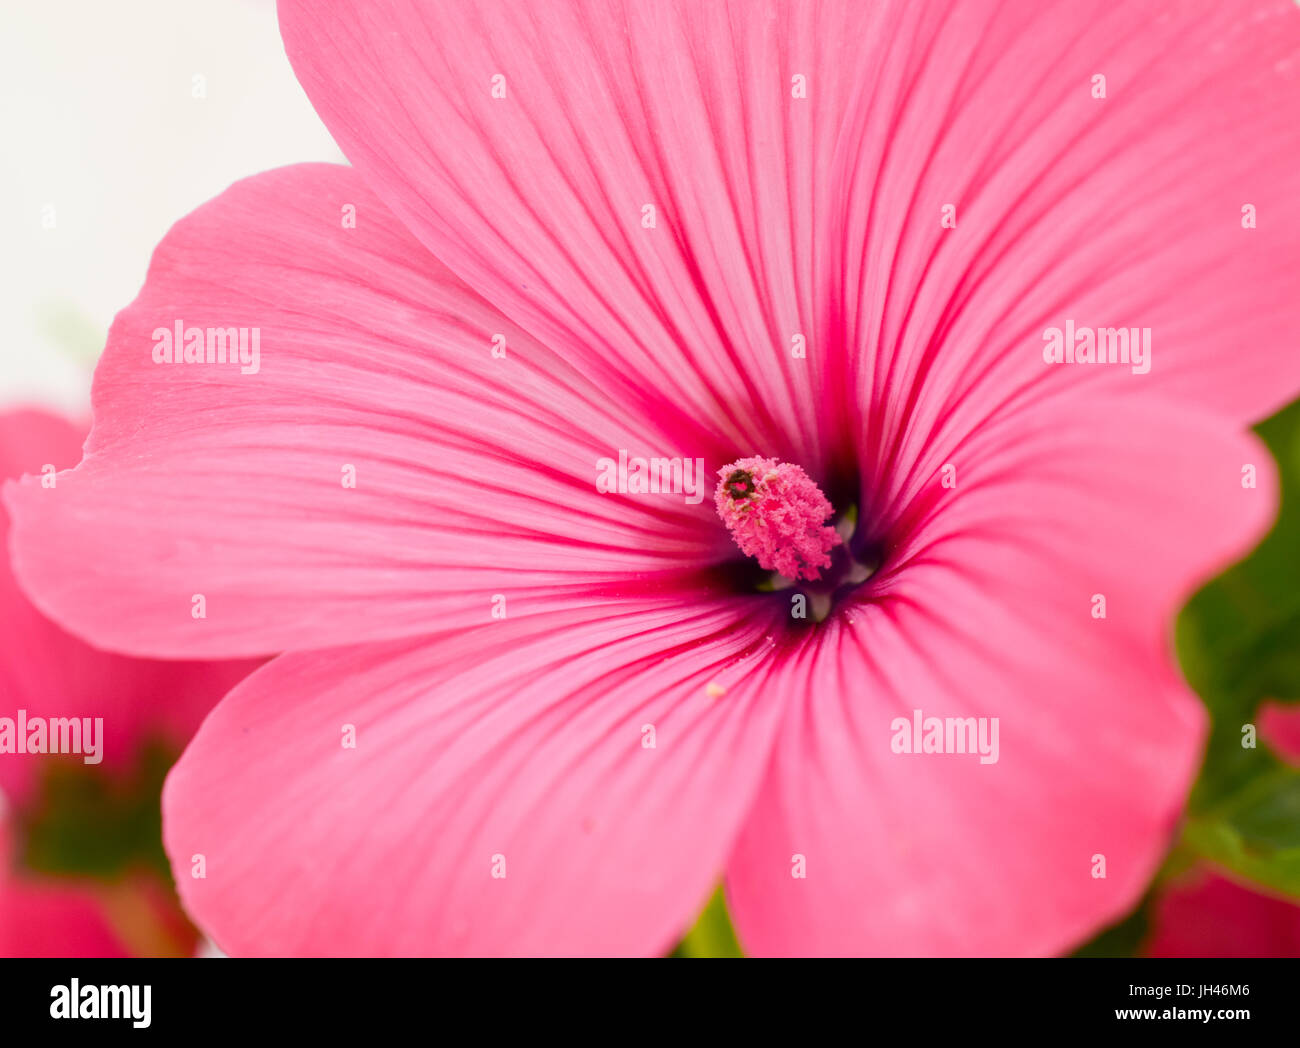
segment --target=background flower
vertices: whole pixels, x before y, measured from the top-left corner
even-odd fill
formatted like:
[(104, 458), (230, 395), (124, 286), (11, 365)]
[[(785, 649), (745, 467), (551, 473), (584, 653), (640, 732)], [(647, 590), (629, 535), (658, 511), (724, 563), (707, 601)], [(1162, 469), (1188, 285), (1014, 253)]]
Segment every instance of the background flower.
[[(6, 642), (0, 648), (0, 716), (14, 720), (23, 709), (30, 718), (84, 717), (103, 718), (102, 763), (87, 766), (80, 756), (0, 752), (0, 956), (189, 955), (198, 936), (178, 907), (161, 847), (159, 794), (165, 772), (214, 703), (253, 667), (253, 663), (148, 662), (100, 652), (73, 637), (39, 614), (17, 589), (6, 559), (0, 561), (0, 617)], [(40, 473), (48, 465), (65, 470), (78, 462), (84, 428), (41, 411), (12, 411), (0, 415), (0, 478)], [(7, 540), (8, 518), (0, 508), (0, 541)]]

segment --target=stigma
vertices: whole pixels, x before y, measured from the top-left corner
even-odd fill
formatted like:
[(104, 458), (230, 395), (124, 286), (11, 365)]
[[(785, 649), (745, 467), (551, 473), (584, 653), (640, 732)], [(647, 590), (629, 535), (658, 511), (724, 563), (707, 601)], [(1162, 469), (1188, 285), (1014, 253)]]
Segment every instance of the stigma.
[(833, 514), (833, 506), (813, 480), (799, 466), (772, 458), (750, 457), (730, 463), (718, 471), (719, 481), (715, 493), (715, 508), (741, 552), (756, 559), (761, 567), (794, 580), (815, 580), (831, 564), (830, 551), (843, 540), (836, 530), (824, 523)]

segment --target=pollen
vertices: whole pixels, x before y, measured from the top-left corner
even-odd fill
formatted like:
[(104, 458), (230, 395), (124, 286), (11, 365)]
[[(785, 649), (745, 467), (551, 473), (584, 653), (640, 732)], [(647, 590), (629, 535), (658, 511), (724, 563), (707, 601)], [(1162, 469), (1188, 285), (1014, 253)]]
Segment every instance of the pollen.
[(800, 466), (770, 458), (752, 457), (731, 462), (718, 471), (719, 481), (715, 493), (716, 510), (742, 552), (757, 559), (760, 566), (791, 579), (818, 579), (822, 569), (830, 566), (830, 551), (843, 540), (833, 527), (824, 524), (834, 511), (830, 502)]

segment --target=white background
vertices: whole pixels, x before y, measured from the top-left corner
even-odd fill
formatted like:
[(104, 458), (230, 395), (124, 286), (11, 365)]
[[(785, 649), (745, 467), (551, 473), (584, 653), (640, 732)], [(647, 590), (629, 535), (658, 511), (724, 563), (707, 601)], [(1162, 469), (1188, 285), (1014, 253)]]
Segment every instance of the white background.
[[(42, 404), (76, 414), (86, 413), (91, 373), (113, 316), (139, 292), (153, 249), (173, 222), (241, 177), (291, 162), (343, 159), (305, 97), (282, 50), (273, 0), (0, 0), (0, 409), (18, 404)], [(42, 210), (55, 207), (56, 228), (42, 228)], [(206, 80), (206, 99), (192, 95), (195, 74)]]

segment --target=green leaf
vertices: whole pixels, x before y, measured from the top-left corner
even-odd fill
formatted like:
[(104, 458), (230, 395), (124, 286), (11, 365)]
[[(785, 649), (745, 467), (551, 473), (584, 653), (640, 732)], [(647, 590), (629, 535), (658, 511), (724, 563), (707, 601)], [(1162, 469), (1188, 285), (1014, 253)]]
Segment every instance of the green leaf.
[(170, 868), (162, 846), (159, 798), (164, 780), (176, 754), (169, 745), (151, 742), (143, 747), (137, 760), (125, 775), (108, 776), (101, 766), (87, 766), (78, 758), (45, 761), (35, 802), (16, 813), (19, 846), (18, 865), (26, 869), (53, 876), (90, 876), (110, 880), (136, 868), (149, 868), (170, 879)]
[(1088, 958), (1130, 957), (1136, 955), (1147, 933), (1149, 925), (1148, 910), (1148, 900), (1144, 899), (1142, 903), (1126, 917), (1106, 929), (1089, 942), (1075, 950), (1070, 956)]
[(715, 892), (698, 919), (669, 956), (677, 958), (738, 958), (744, 955), (729, 919), (723, 891), (720, 886)]

